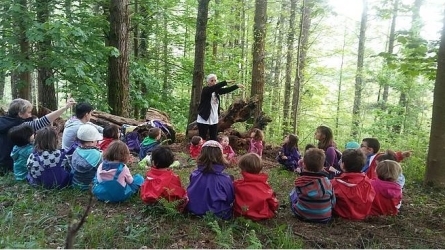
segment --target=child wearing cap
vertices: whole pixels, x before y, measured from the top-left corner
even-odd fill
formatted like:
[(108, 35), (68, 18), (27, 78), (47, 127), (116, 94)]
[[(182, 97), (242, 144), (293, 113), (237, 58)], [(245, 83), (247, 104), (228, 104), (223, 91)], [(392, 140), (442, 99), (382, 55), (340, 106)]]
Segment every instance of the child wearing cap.
[(187, 205), (187, 210), (194, 215), (202, 216), (209, 212), (222, 219), (230, 219), (233, 213), (232, 206), (234, 199), (234, 188), (232, 180), (228, 174), (224, 173), (224, 169), (228, 166), (228, 162), (224, 159), (222, 146), (217, 141), (209, 140), (203, 144), (201, 152), (197, 159), (197, 169), (192, 172), (190, 176), (190, 183), (187, 189), (187, 191), (189, 198), (189, 202)]
[(77, 138), (80, 144), (73, 153), (72, 157), (71, 162), (73, 177), (73, 181), (72, 183), (73, 187), (78, 188), (82, 190), (88, 190), (89, 186), (92, 182), (95, 175), (98, 167), (102, 161), (102, 153), (97, 147), (98, 142), (104, 138), (102, 136), (95, 127), (89, 124), (85, 124), (80, 126), (77, 132)]

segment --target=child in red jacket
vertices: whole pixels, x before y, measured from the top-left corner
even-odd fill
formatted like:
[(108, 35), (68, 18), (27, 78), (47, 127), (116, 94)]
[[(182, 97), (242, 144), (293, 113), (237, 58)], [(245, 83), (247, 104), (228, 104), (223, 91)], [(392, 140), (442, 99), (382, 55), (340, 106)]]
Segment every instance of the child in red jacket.
[(119, 127), (115, 125), (111, 124), (106, 126), (105, 126), (103, 130), (103, 140), (98, 143), (98, 148), (103, 151), (105, 151), (111, 143), (112, 142), (119, 139)]
[(372, 204), (371, 215), (397, 215), (401, 203), (402, 197), (402, 188), (397, 182), (398, 179), (402, 171), (400, 164), (395, 161), (391, 160), (383, 160), (378, 163), (376, 170), (377, 175), (378, 179), (372, 181), (372, 185), (376, 193), (375, 199)]
[(229, 165), (235, 165), (237, 162), (236, 158), (236, 154), (232, 148), (229, 144), (229, 140), (228, 136), (224, 135), (223, 135), (219, 137), (219, 141), (221, 145), (223, 148), (223, 155), (226, 160), (231, 164)]
[(254, 153), (248, 153), (240, 158), (238, 162), (243, 178), (234, 182), (235, 194), (234, 210), (235, 216), (243, 216), (250, 219), (255, 220), (268, 219), (274, 217), (274, 216), (278, 209), (278, 201), (274, 192), (267, 181), (268, 175), (264, 173), (259, 173), (262, 169), (262, 162), (260, 157)]
[(186, 191), (182, 186), (179, 176), (173, 173), (173, 172), (169, 167), (174, 161), (174, 153), (166, 146), (158, 146), (152, 153), (152, 167), (147, 171), (145, 180), (140, 191), (141, 198), (145, 203), (152, 204), (157, 202), (162, 198), (170, 202), (180, 200), (177, 207), (181, 212), (186, 205), (188, 201)]
[(205, 141), (199, 136), (193, 136), (191, 140), (191, 142), (189, 148), (190, 156), (192, 159), (196, 159), (199, 155), (201, 151), (202, 146)]
[(361, 171), (362, 167), (365, 162), (365, 156), (361, 150), (357, 149), (348, 149), (343, 152), (341, 162), (341, 168), (343, 172), (339, 177), (335, 177), (331, 182), (334, 190), (337, 201), (337, 203), (333, 210), (335, 214), (346, 219), (357, 220), (363, 220), (370, 214), (372, 203), (375, 196), (375, 192), (371, 184), (371, 180)]

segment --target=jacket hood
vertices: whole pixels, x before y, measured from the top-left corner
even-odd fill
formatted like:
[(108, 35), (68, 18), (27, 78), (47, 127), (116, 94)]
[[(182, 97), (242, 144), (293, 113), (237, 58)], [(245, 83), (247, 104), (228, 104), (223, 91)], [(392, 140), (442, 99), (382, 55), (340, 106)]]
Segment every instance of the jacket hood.
[(398, 198), (402, 199), (401, 195), (402, 193), (401, 191), (401, 187), (398, 183), (394, 182), (379, 180), (381, 179), (377, 179), (372, 181), (372, 184), (376, 192), (389, 199)]
[(66, 121), (65, 125), (65, 129), (66, 128), (74, 126), (79, 126), (85, 124), (75, 116), (74, 116), (72, 117)]
[(122, 164), (121, 162), (117, 162), (103, 161), (102, 166), (102, 171), (107, 171), (111, 170), (116, 169)]
[(20, 118), (16, 118), (8, 116), (3, 116), (1, 117), (0, 118), (0, 133), (4, 133), (6, 134), (9, 130), (9, 129), (22, 123), (26, 121), (26, 120)]

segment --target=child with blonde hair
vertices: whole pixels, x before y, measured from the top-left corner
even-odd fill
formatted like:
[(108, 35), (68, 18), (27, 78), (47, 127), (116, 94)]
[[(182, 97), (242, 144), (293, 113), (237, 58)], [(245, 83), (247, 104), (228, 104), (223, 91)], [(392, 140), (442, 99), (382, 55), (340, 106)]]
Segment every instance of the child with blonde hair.
[(188, 199), (187, 194), (181, 183), (179, 176), (174, 173), (170, 167), (170, 166), (174, 161), (174, 155), (170, 148), (166, 146), (159, 146), (152, 153), (152, 166), (146, 173), (146, 178), (141, 188), (140, 194), (141, 198), (145, 203), (152, 204), (163, 198), (169, 202), (180, 200), (182, 200), (180, 204), (178, 204), (178, 210), (182, 211), (187, 203)]
[(223, 155), (227, 161), (231, 164), (236, 164), (237, 162), (236, 158), (236, 154), (232, 148), (229, 143), (229, 137), (225, 135), (221, 135), (219, 138), (219, 141), (223, 148)]
[(240, 157), (239, 162), (238, 162), (243, 178), (235, 181), (234, 184), (235, 193), (234, 212), (235, 216), (243, 216), (253, 220), (270, 219), (276, 214), (279, 204), (275, 194), (268, 182), (268, 175), (265, 173), (260, 173), (262, 169), (262, 162), (260, 157), (254, 153), (249, 153)]
[(262, 130), (256, 128), (251, 131), (250, 136), (249, 146), (248, 153), (255, 153), (259, 155), (261, 158), (263, 150), (263, 145), (264, 135)]
[(27, 124), (21, 124), (21, 125), (14, 127), (9, 130), (8, 135), (11, 141), (14, 145), (10, 155), (14, 162), (13, 165), (13, 169), (15, 180), (21, 181), (26, 179), (27, 173), (28, 175), (28, 170), (26, 164), (29, 157), (33, 150), (34, 134), (33, 128)]
[(123, 141), (116, 140), (110, 144), (106, 151), (103, 154), (103, 161), (99, 166), (94, 180), (93, 193), (97, 198), (99, 200), (107, 202), (123, 202), (138, 191), (144, 180), (142, 176), (138, 174), (132, 175), (127, 165), (126, 165), (131, 158), (131, 155), (127, 145)]
[(67, 164), (66, 152), (62, 149), (58, 149), (58, 139), (57, 134), (51, 127), (44, 127), (36, 132), (33, 153), (29, 157), (27, 161), (28, 176), (27, 177), (29, 183), (34, 186), (42, 186), (49, 189), (56, 188), (62, 188), (70, 185), (71, 181), (70, 170)]
[(384, 160), (379, 162), (376, 168), (376, 172), (378, 179), (373, 180), (371, 183), (374, 189), (376, 194), (372, 206), (371, 211), (371, 215), (397, 215), (401, 204), (402, 198), (402, 188), (397, 182), (398, 179), (402, 171), (400, 164), (395, 161), (391, 160)]
[(189, 199), (189, 203), (187, 205), (187, 210), (194, 215), (202, 216), (209, 212), (213, 213), (214, 215), (223, 219), (230, 219), (233, 213), (232, 206), (234, 199), (234, 189), (231, 177), (223, 171), (229, 163), (224, 158), (222, 152), (222, 147), (217, 141), (209, 140), (204, 143), (200, 154), (197, 159), (197, 169), (192, 172), (190, 176), (190, 183), (187, 189)]

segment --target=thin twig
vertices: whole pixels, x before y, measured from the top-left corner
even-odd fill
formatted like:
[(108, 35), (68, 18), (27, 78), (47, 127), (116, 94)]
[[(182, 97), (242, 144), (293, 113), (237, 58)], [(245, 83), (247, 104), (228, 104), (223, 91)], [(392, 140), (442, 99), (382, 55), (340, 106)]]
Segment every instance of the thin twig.
[(91, 209), (93, 201), (93, 195), (91, 190), (90, 188), (89, 197), (89, 201), (87, 206), (79, 222), (80, 223), (73, 223), (71, 220), (68, 229), (65, 245), (65, 249), (72, 249), (74, 244), (74, 240), (77, 233), (84, 223)]

